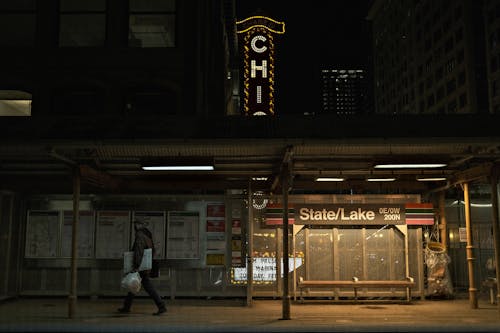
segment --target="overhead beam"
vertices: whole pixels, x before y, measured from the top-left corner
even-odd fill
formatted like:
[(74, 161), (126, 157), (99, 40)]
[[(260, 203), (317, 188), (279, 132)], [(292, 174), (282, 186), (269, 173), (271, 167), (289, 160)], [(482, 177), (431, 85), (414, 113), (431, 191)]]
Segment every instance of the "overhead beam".
[(440, 187), (430, 190), (429, 193), (444, 191), (450, 188), (460, 184), (473, 182), (482, 179), (486, 179), (490, 176), (492, 168), (495, 163), (489, 162), (478, 166), (474, 167), (458, 172), (453, 175), (445, 186)]
[(121, 186), (122, 181), (104, 172), (95, 169), (87, 165), (81, 165), (79, 167), (82, 180), (83, 180), (92, 185), (101, 188), (105, 188), (114, 191), (118, 190)]

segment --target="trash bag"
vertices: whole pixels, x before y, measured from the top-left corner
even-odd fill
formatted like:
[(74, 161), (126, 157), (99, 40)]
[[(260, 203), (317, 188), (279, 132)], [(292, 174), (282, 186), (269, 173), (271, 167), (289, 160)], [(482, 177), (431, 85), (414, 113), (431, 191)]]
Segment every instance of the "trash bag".
[(433, 242), (429, 242), (426, 247), (425, 252), (425, 262), (427, 266), (427, 296), (442, 297), (448, 297), (453, 295), (453, 289), (448, 266), (451, 260), (441, 243)]
[(138, 272), (128, 272), (122, 279), (121, 283), (121, 287), (135, 294), (136, 294), (140, 291), (141, 287), (141, 280), (142, 280)]

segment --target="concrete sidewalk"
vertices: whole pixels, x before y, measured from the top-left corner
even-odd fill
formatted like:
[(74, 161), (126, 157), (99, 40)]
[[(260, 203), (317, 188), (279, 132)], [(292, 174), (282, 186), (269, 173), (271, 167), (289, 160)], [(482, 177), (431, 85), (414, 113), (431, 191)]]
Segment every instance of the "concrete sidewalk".
[(168, 312), (162, 316), (151, 316), (156, 309), (152, 300), (148, 298), (136, 298), (130, 314), (125, 315), (116, 313), (116, 309), (121, 306), (122, 298), (88, 299), (79, 297), (75, 319), (68, 319), (68, 300), (64, 298), (20, 298), (0, 302), (0, 331), (5, 332), (500, 332), (500, 316), (497, 306), (480, 299), (478, 309), (471, 309), (468, 299), (440, 300), (414, 300), (411, 304), (403, 303), (371, 302), (358, 303), (346, 302), (342, 304), (315, 300), (307, 301), (303, 304), (291, 302), (291, 320), (282, 320), (282, 300), (255, 300), (250, 308), (246, 306), (246, 299), (183, 299), (167, 300)]

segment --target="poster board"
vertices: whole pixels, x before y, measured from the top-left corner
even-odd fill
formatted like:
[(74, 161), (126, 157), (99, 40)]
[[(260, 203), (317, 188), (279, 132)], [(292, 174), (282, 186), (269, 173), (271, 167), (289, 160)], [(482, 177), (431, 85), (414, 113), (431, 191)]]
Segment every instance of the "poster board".
[(124, 252), (129, 250), (130, 222), (130, 211), (97, 211), (96, 232), (96, 258), (105, 259), (121, 259)]
[[(93, 211), (79, 211), (78, 240), (77, 239), (78, 258), (92, 258), (94, 255), (94, 241), (95, 219), (95, 215)], [(61, 257), (71, 257), (72, 253), (72, 240), (73, 218), (73, 211), (63, 211), (62, 226), (61, 249)]]
[(200, 255), (199, 246), (199, 225), (200, 217), (198, 211), (168, 211), (167, 232), (167, 259), (199, 259)]
[[(139, 265), (138, 271), (150, 270), (152, 267), (152, 249), (145, 249), (143, 255), (140, 266)], [(126, 251), (128, 252), (124, 252), (123, 259), (123, 272), (124, 274), (129, 272), (132, 271), (133, 267), (133, 258), (134, 252), (132, 251)]]
[[(137, 220), (144, 222), (146, 227), (150, 230), (153, 236), (153, 240), (155, 248), (155, 259), (165, 259), (165, 217), (166, 215), (164, 211), (133, 211), (132, 221)], [(135, 231), (132, 226), (132, 236), (130, 240), (130, 249), (133, 244), (135, 237)]]
[(206, 265), (210, 266), (212, 265), (219, 266), (225, 264), (226, 242), (226, 237), (225, 204), (217, 202), (216, 203), (207, 203), (206, 214)]
[(28, 212), (26, 232), (25, 253), (25, 258), (54, 258), (59, 256), (60, 244), (60, 211), (50, 211), (34, 210)]

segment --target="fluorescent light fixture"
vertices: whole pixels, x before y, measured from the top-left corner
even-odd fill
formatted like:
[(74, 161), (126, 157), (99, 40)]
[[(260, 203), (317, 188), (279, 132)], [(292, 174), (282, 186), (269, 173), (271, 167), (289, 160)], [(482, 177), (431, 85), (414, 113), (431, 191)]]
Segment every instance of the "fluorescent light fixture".
[(155, 159), (142, 161), (141, 166), (143, 170), (150, 171), (214, 171), (214, 163), (212, 158), (196, 157), (173, 157), (171, 158)]
[(316, 181), (321, 182), (341, 182), (345, 180), (344, 178), (332, 177), (320, 177), (316, 178)]
[(417, 177), (417, 181), (444, 181), (448, 178), (444, 177)]
[(269, 179), (266, 177), (252, 177), (252, 180), (255, 181), (266, 181)]
[[(485, 208), (492, 207), (492, 204), (490, 203), (483, 204), (475, 203), (470, 203), (471, 208), (472, 207), (476, 207)], [(452, 202), (451, 205), (465, 205), (465, 202), (461, 200), (460, 201), (456, 200), (457, 201)]]
[(395, 178), (367, 178), (366, 181), (373, 182), (389, 182), (394, 181), (397, 179)]
[(381, 169), (391, 169), (410, 168), (439, 168), (444, 167), (448, 164), (440, 163), (405, 163), (403, 164), (378, 164), (374, 166), (374, 168)]
[(211, 165), (167, 165), (161, 166), (163, 165), (158, 165), (160, 166), (142, 166), (142, 169), (148, 171), (211, 171), (215, 168)]

